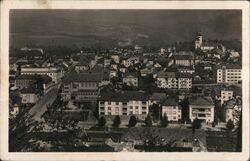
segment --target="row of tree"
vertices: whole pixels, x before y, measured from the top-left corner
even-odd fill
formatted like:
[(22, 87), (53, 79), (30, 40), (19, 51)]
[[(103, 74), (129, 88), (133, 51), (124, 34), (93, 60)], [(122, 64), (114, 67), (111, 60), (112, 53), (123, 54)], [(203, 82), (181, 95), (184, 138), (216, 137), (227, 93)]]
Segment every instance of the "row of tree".
[[(137, 118), (133, 115), (132, 115), (129, 120), (128, 123), (128, 127), (134, 127), (137, 123), (138, 122)], [(167, 115), (165, 113), (160, 122), (161, 127), (167, 127), (169, 122), (168, 119)], [(151, 127), (153, 124), (153, 119), (149, 115), (145, 118), (144, 123), (146, 127)], [(119, 127), (121, 123), (121, 120), (120, 116), (116, 115), (113, 121), (113, 126), (115, 127)], [(106, 117), (101, 117), (98, 121), (98, 126), (101, 127), (105, 126), (107, 122), (105, 118)]]

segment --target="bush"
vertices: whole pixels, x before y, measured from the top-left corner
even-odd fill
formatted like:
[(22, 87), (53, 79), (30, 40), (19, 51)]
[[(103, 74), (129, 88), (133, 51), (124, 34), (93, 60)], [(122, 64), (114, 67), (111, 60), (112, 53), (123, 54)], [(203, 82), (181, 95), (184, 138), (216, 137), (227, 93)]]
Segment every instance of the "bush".
[(152, 125), (152, 118), (148, 115), (145, 119), (145, 124), (147, 127), (151, 127)]
[(233, 121), (230, 119), (229, 119), (226, 125), (226, 127), (229, 131), (233, 130), (235, 126), (234, 125)]
[(161, 126), (162, 127), (167, 127), (169, 122), (168, 120), (168, 116), (167, 118), (166, 113), (164, 113), (164, 115), (162, 119), (161, 120), (161, 124), (160, 122)]
[(113, 125), (114, 127), (118, 127), (120, 125), (121, 121), (120, 117), (118, 116), (116, 116), (113, 121)]
[(106, 123), (106, 119), (103, 117), (101, 117), (98, 121), (98, 125), (99, 127), (103, 127)]
[(129, 127), (133, 127), (137, 124), (137, 120), (135, 116), (131, 116), (129, 120)]

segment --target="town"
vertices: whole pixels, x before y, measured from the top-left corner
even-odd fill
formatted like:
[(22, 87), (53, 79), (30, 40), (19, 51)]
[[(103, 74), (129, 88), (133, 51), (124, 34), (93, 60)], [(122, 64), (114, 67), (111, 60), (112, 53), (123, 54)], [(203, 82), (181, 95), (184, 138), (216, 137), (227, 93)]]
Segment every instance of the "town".
[(67, 152), (71, 151), (78, 152), (143, 152), (230, 152), (241, 151), (242, 89), (242, 59), (241, 42), (237, 40), (208, 40), (201, 32), (197, 32), (189, 42), (178, 42), (163, 48), (152, 49), (142, 45), (136, 45), (127, 48), (99, 49), (84, 48), (77, 50), (71, 50), (67, 48), (57, 46), (44, 48), (38, 46), (34, 47), (10, 48), (9, 71), (9, 151), (14, 152), (20, 151)]

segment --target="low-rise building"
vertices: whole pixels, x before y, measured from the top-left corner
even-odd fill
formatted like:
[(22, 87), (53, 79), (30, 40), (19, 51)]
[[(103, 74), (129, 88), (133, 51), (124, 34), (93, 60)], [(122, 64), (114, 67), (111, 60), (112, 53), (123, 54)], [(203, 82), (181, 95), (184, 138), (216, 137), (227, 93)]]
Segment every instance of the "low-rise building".
[(38, 101), (39, 97), (39, 94), (37, 90), (32, 88), (24, 88), (26, 89), (22, 89), (20, 94), (21, 98), (22, 98), (21, 103), (26, 104), (34, 104)]
[(158, 73), (157, 74), (156, 83), (158, 88), (178, 89), (191, 89), (192, 87), (192, 79), (191, 74), (187, 73), (183, 73), (167, 72), (162, 71)]
[(240, 100), (238, 99), (232, 99), (230, 100), (225, 102), (224, 106), (223, 104), (224, 110), (224, 114), (225, 122), (228, 122), (229, 120), (233, 121), (234, 125), (236, 126), (240, 118), (240, 113), (242, 109), (242, 105)]
[(209, 96), (198, 96), (196, 97), (191, 97), (189, 100), (189, 117), (191, 121), (192, 121), (197, 118), (207, 123), (212, 123), (214, 120), (214, 103), (211, 97)]
[(189, 55), (175, 55), (174, 57), (175, 65), (180, 66), (190, 66), (194, 65), (194, 60), (193, 56)]
[(101, 93), (99, 99), (99, 117), (103, 116), (110, 117), (120, 115), (118, 116), (125, 117), (129, 117), (133, 115), (134, 115), (139, 119), (140, 119), (144, 120), (145, 118), (148, 114), (148, 98), (145, 93), (146, 92), (134, 91), (121, 91), (117, 92), (109, 92)]
[(166, 117), (167, 116), (169, 121), (177, 121), (181, 119), (181, 108), (178, 104), (176, 100), (173, 98), (167, 98), (162, 105), (162, 115), (163, 117), (166, 113)]
[(86, 73), (71, 73), (64, 78), (63, 81), (62, 92), (61, 94), (64, 101), (72, 100), (85, 101), (96, 101), (98, 97), (99, 91), (99, 87), (100, 87), (108, 82), (109, 82), (109, 73), (101, 72), (90, 72)]
[(131, 73), (127, 72), (129, 73), (124, 73), (123, 76), (123, 83), (129, 86), (137, 87), (138, 85), (138, 74), (136, 73)]
[(61, 78), (62, 78), (63, 74), (62, 70), (56, 67), (43, 67), (37, 68), (31, 67), (27, 67), (25, 68), (21, 68), (21, 75), (47, 75), (51, 77), (53, 82), (57, 83)]

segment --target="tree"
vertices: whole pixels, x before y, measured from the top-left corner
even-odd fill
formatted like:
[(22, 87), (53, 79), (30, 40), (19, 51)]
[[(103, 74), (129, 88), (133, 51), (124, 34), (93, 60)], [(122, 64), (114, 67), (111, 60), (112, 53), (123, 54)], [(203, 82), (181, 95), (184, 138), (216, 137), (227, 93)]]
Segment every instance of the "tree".
[(113, 123), (114, 128), (115, 127), (118, 127), (120, 125), (121, 121), (120, 117), (118, 115), (114, 118)]
[(145, 119), (145, 125), (148, 127), (152, 126), (152, 118), (148, 115)]
[(99, 127), (103, 127), (106, 123), (106, 119), (103, 117), (101, 117), (98, 121), (98, 125)]
[(183, 121), (188, 121), (189, 117), (189, 102), (187, 98), (185, 99), (181, 102), (180, 101), (180, 105), (182, 109), (182, 117)]
[(161, 120), (161, 124), (160, 122), (161, 126), (162, 127), (167, 127), (169, 122), (168, 119), (167, 115), (166, 114), (165, 112), (164, 115), (162, 119)]
[(130, 127), (134, 127), (137, 123), (137, 120), (135, 116), (131, 116), (129, 120), (129, 125)]
[(196, 118), (196, 119), (193, 120), (192, 127), (193, 133), (195, 130), (196, 129), (202, 128), (201, 127), (201, 120), (200, 120)]
[(229, 119), (226, 125), (226, 127), (230, 132), (233, 128), (234, 130), (234, 124), (232, 120), (230, 119)]

